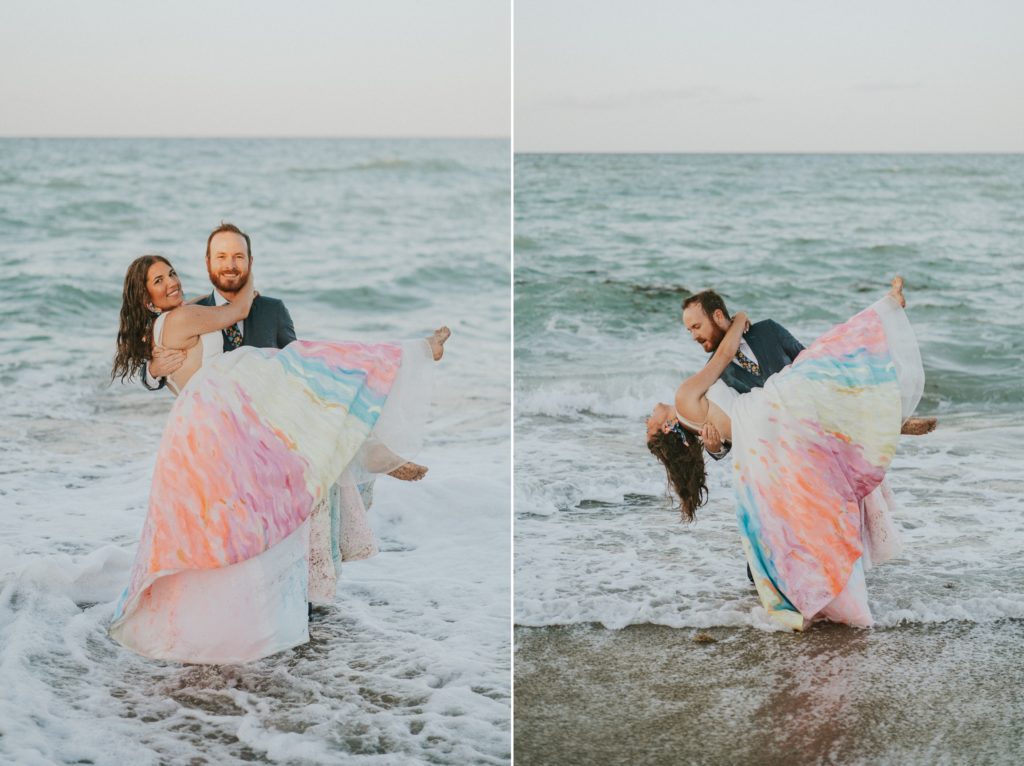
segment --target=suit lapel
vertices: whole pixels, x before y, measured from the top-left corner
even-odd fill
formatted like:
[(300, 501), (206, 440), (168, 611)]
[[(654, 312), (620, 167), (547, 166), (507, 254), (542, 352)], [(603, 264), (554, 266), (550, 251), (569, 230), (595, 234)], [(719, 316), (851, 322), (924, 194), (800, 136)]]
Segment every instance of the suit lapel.
[(259, 346), (254, 340), (255, 324), (258, 313), (259, 295), (253, 301), (248, 315), (243, 322), (243, 345)]

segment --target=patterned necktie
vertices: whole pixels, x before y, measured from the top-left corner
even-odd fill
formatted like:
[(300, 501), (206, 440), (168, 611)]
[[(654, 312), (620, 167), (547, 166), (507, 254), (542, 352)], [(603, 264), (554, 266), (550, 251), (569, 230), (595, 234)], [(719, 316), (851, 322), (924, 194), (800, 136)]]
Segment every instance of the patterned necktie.
[(232, 349), (240, 347), (243, 342), (243, 337), (236, 324), (234, 324), (224, 329), (224, 332)]
[(743, 368), (754, 375), (760, 377), (761, 373), (759, 365), (754, 361), (747, 357), (741, 350), (737, 350), (736, 357), (736, 363)]

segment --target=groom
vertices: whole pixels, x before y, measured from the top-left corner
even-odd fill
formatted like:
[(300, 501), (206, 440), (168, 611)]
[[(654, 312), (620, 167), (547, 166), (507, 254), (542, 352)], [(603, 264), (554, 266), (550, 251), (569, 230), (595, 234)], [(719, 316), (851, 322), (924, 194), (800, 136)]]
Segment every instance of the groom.
[[(762, 387), (767, 379), (795, 360), (804, 347), (783, 327), (773, 320), (768, 319), (752, 324), (742, 338), (736, 356), (720, 377), (707, 392), (707, 398), (726, 412), (730, 412), (729, 401), (734, 395), (728, 389), (740, 394)], [(717, 350), (732, 322), (723, 299), (714, 290), (706, 290), (687, 297), (682, 304), (682, 317), (684, 325), (694, 341), (701, 345), (706, 352), (712, 353)], [(723, 440), (715, 427), (709, 423), (704, 426), (701, 434), (706, 451), (717, 461), (728, 455), (731, 445)]]
[[(706, 397), (726, 412), (731, 412), (730, 400), (739, 394), (747, 393), (754, 388), (762, 388), (768, 378), (793, 362), (804, 348), (786, 329), (773, 320), (768, 319), (752, 324), (742, 338), (735, 357), (720, 377), (707, 391)], [(682, 304), (682, 317), (684, 325), (691, 336), (707, 352), (712, 353), (716, 351), (732, 322), (723, 299), (714, 290), (706, 290), (687, 297)], [(715, 427), (709, 421), (702, 429), (701, 436), (706, 452), (717, 461), (729, 454), (731, 444), (723, 440)], [(937, 422), (933, 417), (910, 417), (903, 423), (901, 434), (922, 435), (935, 429)], [(747, 577), (753, 583), (752, 572), (747, 564)]]
[[(223, 223), (207, 237), (206, 264), (210, 280), (215, 289), (211, 294), (198, 301), (198, 305), (211, 306), (228, 304), (245, 285), (249, 278), (252, 263), (251, 242), (249, 236), (233, 224)], [(228, 352), (242, 345), (266, 348), (283, 348), (296, 338), (293, 322), (287, 309), (281, 300), (257, 295), (245, 320), (222, 331), (224, 352)], [(142, 376), (143, 384), (151, 390), (157, 390), (165, 385), (166, 377), (176, 371), (185, 359), (185, 351), (155, 348), (148, 369), (149, 375), (160, 379), (159, 386), (151, 386), (147, 380), (145, 368)]]
[[(786, 329), (773, 320), (767, 319), (751, 325), (742, 338), (736, 356), (720, 377), (707, 391), (706, 397), (727, 413), (731, 411), (730, 400), (736, 396), (764, 386), (767, 379), (794, 361), (805, 348)], [(706, 290), (687, 297), (682, 304), (683, 323), (693, 339), (711, 354), (717, 349), (732, 323), (723, 299), (714, 290)], [(715, 427), (708, 422), (703, 428), (701, 435), (706, 451), (716, 460), (723, 459), (731, 449), (731, 444), (723, 440)], [(933, 417), (908, 417), (902, 426), (901, 433), (907, 435), (923, 435), (935, 429), (938, 420)]]

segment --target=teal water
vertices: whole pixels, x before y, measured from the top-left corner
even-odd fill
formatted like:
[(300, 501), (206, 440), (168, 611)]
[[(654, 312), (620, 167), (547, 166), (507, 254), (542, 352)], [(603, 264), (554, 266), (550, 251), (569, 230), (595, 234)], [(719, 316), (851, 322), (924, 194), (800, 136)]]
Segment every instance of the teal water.
[(913, 294), (914, 322), (920, 333), (929, 382), (925, 405), (932, 410), (968, 410), (980, 404), (1002, 410), (1020, 404), (1024, 391), (1011, 373), (1024, 358), (1024, 336), (1014, 315), (1023, 280), (1024, 156), (977, 156), (525, 155), (516, 160), (517, 373), (529, 376), (546, 368), (540, 357), (558, 354), (575, 345), (565, 335), (593, 333), (628, 342), (659, 338), (678, 346), (676, 314), (683, 296), (708, 286), (718, 288), (731, 307), (743, 307), (758, 317), (771, 316), (804, 338), (848, 316), (876, 295), (894, 271), (903, 273)]
[[(706, 355), (682, 333), (680, 301), (693, 291), (713, 286), (734, 310), (778, 321), (806, 343), (882, 295), (893, 273), (905, 275), (910, 313), (921, 347), (928, 382), (919, 411), (942, 418), (937, 434), (903, 442), (891, 478), (903, 505), (909, 579), (878, 571), (893, 590), (876, 587), (881, 620), (895, 620), (908, 609), (919, 617), (956, 614), (963, 603), (938, 590), (916, 610), (904, 600), (923, 593), (912, 581), (917, 574), (926, 581), (950, 567), (991, 568), (990, 579), (976, 573), (965, 599), (979, 598), (984, 615), (1024, 616), (1023, 577), (1015, 556), (1022, 544), (1019, 421), (1024, 334), (1015, 315), (1024, 283), (1024, 156), (926, 156), (524, 155), (516, 159), (516, 408), (517, 617), (524, 624), (598, 621), (610, 624), (712, 620), (748, 620), (746, 601), (733, 604), (732, 570), (722, 571), (721, 589), (709, 596), (695, 582), (681, 586), (677, 547), (719, 532), (722, 545), (706, 563), (734, 561), (730, 479), (720, 465), (712, 466), (712, 502), (698, 527), (681, 529), (666, 506), (663, 475), (643, 448), (642, 422), (654, 402), (669, 400), (679, 380), (702, 365)], [(945, 550), (948, 539), (980, 541)], [(576, 552), (585, 557), (582, 571), (570, 564)], [(636, 562), (605, 554), (626, 551)], [(651, 573), (643, 569), (648, 555), (656, 562)], [(680, 604), (679, 588), (694, 598)]]
[[(518, 155), (515, 160), (515, 618), (526, 646), (559, 639), (555, 626), (598, 626), (615, 632), (632, 625), (708, 630), (739, 647), (772, 628), (745, 577), (728, 464), (709, 465), (710, 499), (693, 525), (682, 525), (668, 498), (664, 472), (645, 449), (644, 421), (656, 401), (670, 401), (680, 380), (702, 367), (707, 357), (681, 327), (681, 301), (692, 292), (714, 287), (731, 308), (780, 322), (805, 344), (884, 294), (894, 273), (906, 277), (909, 316), (919, 340), (927, 381), (919, 413), (939, 416), (939, 430), (922, 438), (903, 438), (888, 477), (900, 507), (894, 516), (904, 545), (902, 555), (868, 574), (874, 645), (888, 651), (864, 655), (849, 692), (898, 708), (899, 696), (861, 685), (886, 674), (906, 680), (927, 672), (930, 653), (911, 648), (932, 627), (981, 625), (978, 636), (1018, 635), (1024, 618), (1024, 447), (1024, 338), (1018, 310), (1024, 289), (1024, 156), (866, 155)], [(587, 642), (579, 642), (579, 668), (563, 659), (547, 696), (542, 675), (530, 676), (531, 696), (516, 696), (517, 722), (545, 718), (561, 732), (587, 726), (591, 702), (618, 694), (626, 676), (590, 688), (583, 667), (604, 667)], [(694, 686), (692, 667), (681, 657), (674, 673), (654, 670), (659, 649), (634, 646), (623, 671), (637, 688)], [(759, 694), (757, 686), (738, 680), (727, 657), (721, 666), (700, 668), (698, 685), (717, 699), (732, 690), (743, 699)], [(1002, 641), (972, 645), (975, 668), (993, 678), (1019, 676)], [(1020, 748), (1019, 706), (994, 710), (996, 762)], [(796, 655), (784, 672), (800, 688), (815, 688), (821, 681)], [(531, 707), (578, 685), (582, 703), (557, 711)], [(879, 763), (936, 762), (898, 758), (911, 747), (896, 726), (893, 749), (880, 748)], [(777, 658), (755, 652), (743, 660), (758, 676), (777, 668)], [(949, 701), (972, 696), (970, 680), (946, 678)], [(957, 730), (936, 728), (931, 752), (947, 752)], [(791, 731), (804, 725), (799, 710), (779, 713), (779, 731)], [(962, 712), (951, 702), (934, 716), (951, 720)], [(701, 742), (683, 721), (679, 738)]]
[[(56, 140), (0, 139), (0, 597), (0, 679), (7, 692), (0, 706), (0, 759), (23, 763), (336, 762), (340, 756), (385, 763), (394, 758), (449, 763), (507, 763), (510, 701), (508, 627), (510, 396), (509, 143), (501, 140)], [(137, 255), (157, 251), (175, 263), (189, 297), (210, 291), (203, 258), (207, 233), (225, 219), (252, 235), (256, 286), (287, 303), (300, 338), (374, 340), (422, 337), (444, 322), (454, 330), (439, 377), (427, 446), (420, 458), (432, 471), (420, 485), (378, 482), (373, 519), (383, 553), (347, 567), (336, 606), (313, 623), (311, 644), (240, 669), (191, 669), (143, 660), (116, 646), (104, 634), (114, 599), (123, 587), (145, 514), (152, 462), (172, 399), (166, 392), (148, 393), (138, 384), (108, 386), (125, 268)]]

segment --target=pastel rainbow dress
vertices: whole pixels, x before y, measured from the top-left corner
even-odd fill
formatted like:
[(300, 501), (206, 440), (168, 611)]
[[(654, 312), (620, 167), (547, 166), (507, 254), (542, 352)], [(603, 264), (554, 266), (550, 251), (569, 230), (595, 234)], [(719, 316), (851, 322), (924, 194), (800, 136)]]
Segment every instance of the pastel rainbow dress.
[(767, 380), (765, 387), (737, 397), (732, 407), (733, 461), (738, 520), (742, 543), (763, 606), (774, 621), (798, 631), (816, 617), (864, 627), (872, 624), (864, 570), (893, 553), (892, 531), (886, 517), (891, 496), (882, 481), (895, 453), (902, 423), (915, 410), (923, 391), (924, 375), (916, 339), (904, 311), (889, 295), (819, 338), (789, 366)]
[(206, 361), (176, 398), (158, 451), (147, 515), (128, 585), (117, 606), (109, 634), (126, 647), (147, 657), (193, 663), (238, 663), (251, 661), (308, 641), (307, 601), (333, 597), (333, 586), (319, 593), (309, 575), (339, 562), (344, 535), (336, 511), (346, 492), (360, 507), (358, 487), (375, 473), (390, 471), (413, 454), (429, 405), (433, 360), (426, 340), (397, 345), (295, 341), (282, 350), (243, 347)]

